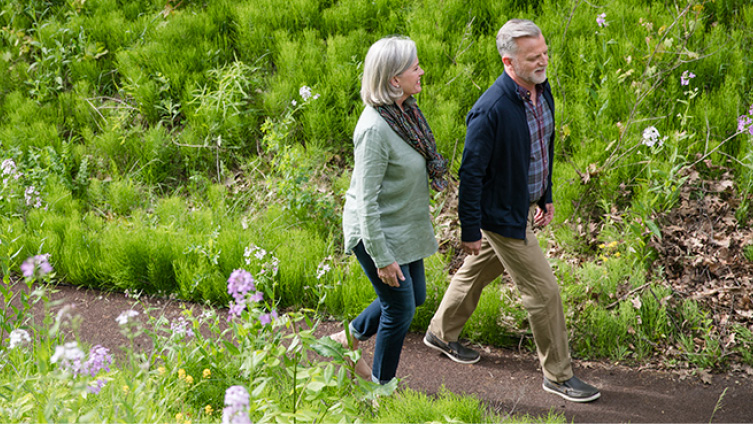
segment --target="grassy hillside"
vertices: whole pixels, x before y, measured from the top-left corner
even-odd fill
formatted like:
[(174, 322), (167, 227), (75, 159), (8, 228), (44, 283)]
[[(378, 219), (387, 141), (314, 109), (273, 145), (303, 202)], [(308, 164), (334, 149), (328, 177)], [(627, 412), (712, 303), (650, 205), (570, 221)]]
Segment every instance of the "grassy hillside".
[[(465, 113), (503, 69), (493, 41), (499, 27), (511, 17), (531, 18), (541, 26), (550, 47), (550, 77), (556, 101), (555, 221), (543, 238), (561, 282), (576, 356), (636, 361), (658, 358), (668, 367), (685, 360), (706, 368), (742, 361), (753, 365), (753, 318), (743, 290), (750, 281), (739, 281), (727, 306), (744, 313), (721, 315), (718, 305), (697, 295), (697, 286), (669, 284), (665, 240), (668, 213), (709, 193), (707, 185), (726, 181), (718, 195), (735, 207), (725, 218), (736, 232), (747, 229), (753, 180), (751, 61), (753, 6), (743, 1), (559, 0), (518, 1), (276, 0), (225, 1), (9, 0), (0, 9), (0, 147), (3, 183), (0, 189), (0, 251), (5, 282), (27, 256), (49, 253), (58, 279), (75, 285), (134, 291), (228, 304), (226, 281), (233, 269), (279, 269), (259, 287), (281, 307), (306, 307), (343, 318), (353, 317), (374, 295), (355, 260), (342, 253), (340, 211), (352, 164), (351, 134), (362, 107), (358, 95), (362, 62), (370, 43), (388, 34), (403, 34), (415, 39), (425, 76), (418, 100), (435, 133), (440, 151), (458, 168), (463, 145)], [(464, 336), (499, 345), (526, 334), (526, 319), (514, 289), (502, 279), (487, 291)], [(444, 249), (427, 261), (428, 299), (413, 325), (425, 328), (445, 289), (454, 259), (457, 231), (452, 190), (433, 199), (437, 233)], [(753, 256), (749, 240), (732, 236), (735, 260), (748, 263)], [(696, 267), (695, 255), (686, 251), (679, 266)], [(714, 286), (724, 279), (699, 272), (697, 277)]]

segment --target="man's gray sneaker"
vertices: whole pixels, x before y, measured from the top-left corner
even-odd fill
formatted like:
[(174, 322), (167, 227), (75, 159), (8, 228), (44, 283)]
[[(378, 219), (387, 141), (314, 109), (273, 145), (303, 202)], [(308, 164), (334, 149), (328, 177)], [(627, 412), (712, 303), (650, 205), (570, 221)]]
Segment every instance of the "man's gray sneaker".
[(427, 331), (424, 340), (424, 344), (429, 347), (439, 351), (443, 353), (451, 359), (456, 362), (464, 364), (472, 364), (478, 362), (480, 358), (480, 354), (473, 350), (465, 347), (457, 342), (453, 342), (445, 343), (429, 331)]
[(597, 388), (586, 383), (575, 377), (573, 377), (562, 383), (556, 383), (551, 381), (544, 377), (543, 389), (548, 392), (558, 395), (569, 401), (576, 402), (588, 402), (593, 401), (599, 398), (601, 394)]

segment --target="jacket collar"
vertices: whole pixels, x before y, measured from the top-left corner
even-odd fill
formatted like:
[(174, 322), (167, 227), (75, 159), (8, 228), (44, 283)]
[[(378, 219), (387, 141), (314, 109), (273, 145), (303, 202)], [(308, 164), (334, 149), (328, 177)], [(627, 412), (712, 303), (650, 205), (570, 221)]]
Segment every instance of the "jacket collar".
[[(497, 79), (494, 84), (498, 86), (504, 95), (522, 104), (522, 100), (518, 94), (518, 89), (519, 85), (504, 71)], [(543, 96), (553, 111), (553, 99), (551, 95), (551, 89), (547, 78), (541, 85), (543, 89)]]

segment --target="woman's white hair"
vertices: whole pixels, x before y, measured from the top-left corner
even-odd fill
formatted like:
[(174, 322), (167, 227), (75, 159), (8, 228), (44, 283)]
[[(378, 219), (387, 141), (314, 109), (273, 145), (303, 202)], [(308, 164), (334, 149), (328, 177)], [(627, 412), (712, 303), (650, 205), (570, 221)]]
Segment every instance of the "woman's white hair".
[(415, 61), (417, 57), (417, 51), (415, 43), (407, 37), (395, 36), (380, 39), (369, 48), (364, 63), (361, 91), (361, 98), (365, 104), (373, 107), (392, 104), (404, 94), (403, 90), (390, 84), (390, 80), (406, 71)]
[(501, 57), (510, 56), (516, 56), (518, 49), (516, 39), (524, 37), (539, 37), (542, 33), (539, 27), (533, 21), (522, 19), (512, 19), (505, 23), (498, 32), (496, 39), (496, 43), (498, 51)]

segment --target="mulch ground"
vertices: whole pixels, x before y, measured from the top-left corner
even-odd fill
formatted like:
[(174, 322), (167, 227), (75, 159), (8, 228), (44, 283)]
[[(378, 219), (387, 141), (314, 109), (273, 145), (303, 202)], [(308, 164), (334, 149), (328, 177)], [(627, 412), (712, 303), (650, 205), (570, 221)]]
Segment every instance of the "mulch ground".
[[(482, 353), (482, 360), (474, 365), (458, 364), (423, 345), (422, 334), (410, 333), (406, 339), (398, 374), (406, 387), (433, 395), (443, 386), (453, 392), (477, 396), (501, 414), (543, 416), (552, 411), (565, 416), (568, 421), (578, 423), (710, 423), (736, 423), (753, 422), (753, 376), (742, 374), (716, 374), (703, 378), (685, 378), (663, 371), (634, 369), (610, 363), (574, 361), (576, 375), (602, 389), (602, 398), (586, 405), (568, 402), (541, 390), (542, 375), (536, 357), (533, 353), (475, 345)], [(113, 351), (128, 342), (120, 333), (115, 318), (126, 309), (140, 309), (135, 300), (120, 294), (60, 285), (51, 296), (53, 313), (63, 305), (74, 304), (76, 312), (82, 319), (78, 334), (83, 341), (108, 347)], [(178, 317), (182, 307), (200, 308), (200, 306), (162, 299), (140, 298), (142, 303), (163, 313), (170, 319)], [(340, 323), (326, 322), (320, 326), (321, 336), (340, 330)], [(371, 357), (373, 341), (361, 344), (368, 361)], [(149, 340), (136, 339), (137, 346), (149, 348)], [(34, 312), (40, 314), (43, 309), (39, 308)]]

